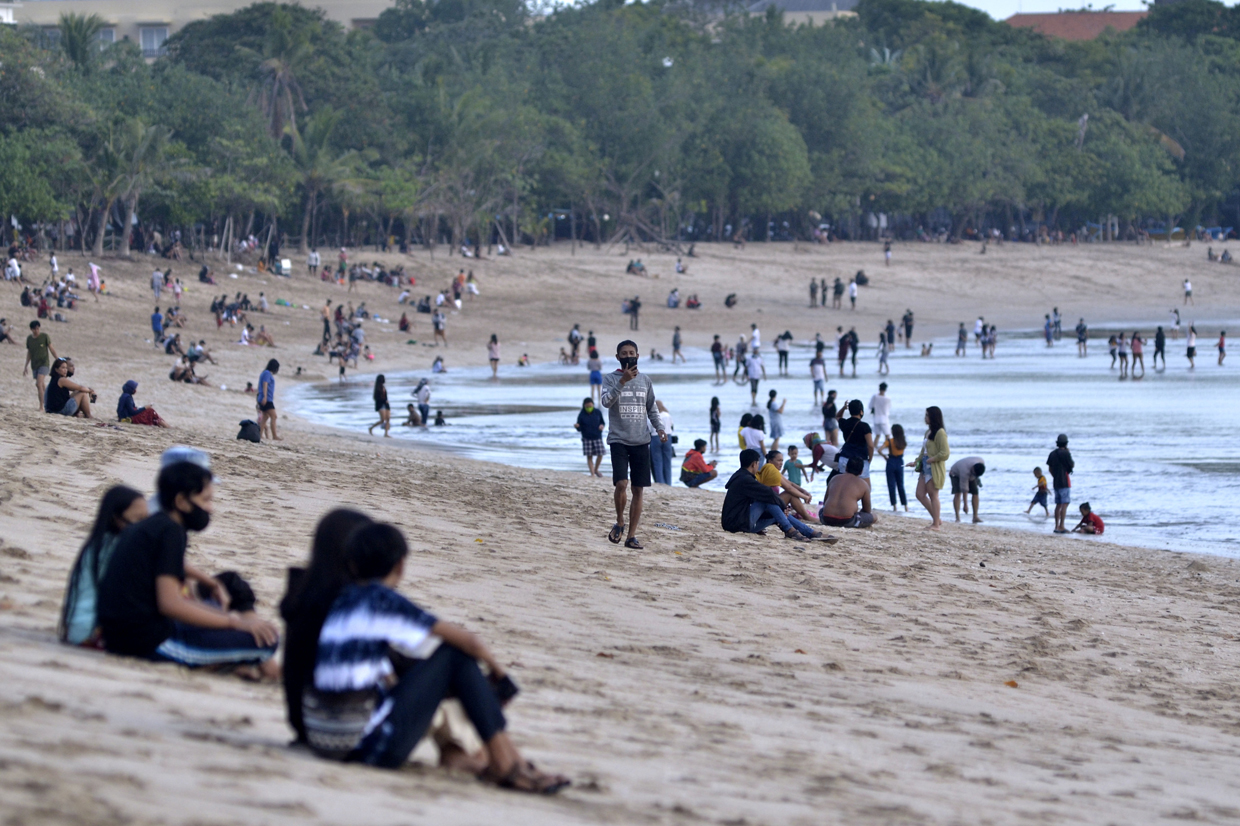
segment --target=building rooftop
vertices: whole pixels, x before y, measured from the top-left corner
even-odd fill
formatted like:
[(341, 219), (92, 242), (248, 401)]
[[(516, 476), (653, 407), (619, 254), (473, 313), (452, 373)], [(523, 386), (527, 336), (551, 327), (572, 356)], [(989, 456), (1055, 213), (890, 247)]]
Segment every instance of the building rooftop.
[(1147, 16), (1148, 12), (1074, 11), (1070, 12), (1014, 14), (1004, 22), (1014, 27), (1032, 29), (1043, 35), (1070, 41), (1092, 41), (1109, 28), (1119, 33), (1130, 30), (1142, 19)]

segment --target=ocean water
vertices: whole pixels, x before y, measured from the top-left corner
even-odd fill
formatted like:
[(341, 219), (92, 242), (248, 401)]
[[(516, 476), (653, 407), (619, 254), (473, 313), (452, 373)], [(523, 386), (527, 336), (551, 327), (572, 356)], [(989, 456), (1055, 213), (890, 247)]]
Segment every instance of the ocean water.
[[(1056, 541), (1092, 541), (1051, 536), (1054, 520), (1023, 513), (1032, 496), (1034, 466), (1044, 466), (1058, 433), (1068, 434), (1075, 463), (1069, 525), (1079, 519), (1077, 504), (1088, 501), (1105, 522), (1110, 541), (1153, 548), (1240, 556), (1240, 441), (1232, 438), (1240, 397), (1237, 363), (1217, 366), (1216, 336), (1223, 323), (1200, 325), (1196, 371), (1189, 372), (1184, 339), (1168, 340), (1168, 368), (1157, 372), (1151, 368), (1153, 343), (1146, 345), (1147, 374), (1143, 380), (1119, 380), (1104, 342), (1109, 331), (1093, 330), (1089, 357), (1079, 359), (1071, 332), (1049, 349), (1038, 332), (1002, 333), (995, 360), (982, 360), (971, 339), (966, 357), (953, 357), (954, 340), (938, 340), (929, 359), (900, 346), (890, 359), (890, 375), (879, 377), (873, 347), (860, 351), (856, 377), (828, 379), (841, 399), (860, 398), (866, 402), (884, 380), (893, 403), (892, 422), (905, 425), (912, 460), (924, 434), (923, 410), (931, 404), (943, 408), (953, 459), (977, 454), (987, 463), (981, 490), (981, 517), (990, 524), (1045, 533)], [(572, 424), (589, 389), (585, 364), (501, 366), (499, 381), (491, 380), (489, 367), (455, 369), (432, 377), (432, 410), (443, 410), (449, 425), (424, 429), (399, 426), (421, 373), (387, 374), (394, 438), (497, 464), (586, 472), (579, 437)], [(709, 438), (709, 399), (719, 396), (723, 414), (722, 451), (706, 456), (719, 461), (720, 478), (704, 487), (719, 489), (738, 465), (737, 425), (742, 413), (753, 411), (747, 384), (716, 384), (709, 351), (687, 349), (688, 364), (643, 361), (639, 367), (653, 379), (657, 396), (669, 407), (679, 439), (672, 475), (678, 478), (680, 457), (696, 438)], [(359, 433), (377, 418), (371, 399), (374, 377), (356, 375), (347, 382), (306, 385), (286, 391), (286, 401), (301, 417)], [(761, 384), (759, 403), (772, 388), (786, 401), (782, 447), (823, 428), (807, 370), (812, 348), (806, 343), (793, 349), (789, 377), (778, 377), (775, 352), (765, 358), (769, 380)], [(873, 470), (874, 509), (891, 512), (881, 457)], [(914, 498), (915, 477), (910, 470), (904, 478), (912, 518), (929, 518)], [(825, 475), (808, 485), (817, 502), (824, 496)], [(949, 488), (942, 495), (944, 521), (953, 519)], [(609, 474), (609, 458), (603, 458), (602, 473)], [(824, 354), (834, 373), (833, 351)], [(1148, 323), (1125, 328), (1153, 330)]]

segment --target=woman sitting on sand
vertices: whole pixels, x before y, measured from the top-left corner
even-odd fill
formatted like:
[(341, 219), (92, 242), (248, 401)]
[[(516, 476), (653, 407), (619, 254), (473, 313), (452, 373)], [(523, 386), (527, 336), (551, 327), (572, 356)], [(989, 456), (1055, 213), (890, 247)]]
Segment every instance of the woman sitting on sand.
[(139, 386), (135, 380), (129, 380), (123, 386), (121, 395), (118, 401), (117, 412), (118, 421), (144, 425), (150, 425), (167, 428), (167, 424), (157, 413), (153, 407), (138, 407), (133, 396)]
[(95, 396), (93, 389), (80, 385), (68, 378), (69, 372), (69, 364), (67, 359), (57, 359), (51, 369), (51, 377), (45, 398), (45, 412), (74, 417), (91, 418), (91, 404)]
[(61, 642), (95, 648), (103, 647), (97, 617), (97, 596), (98, 586), (106, 570), (120, 534), (125, 528), (148, 517), (148, 509), (146, 501), (140, 492), (124, 486), (114, 486), (103, 495), (91, 533), (80, 550), (69, 577), (58, 627), (58, 636)]

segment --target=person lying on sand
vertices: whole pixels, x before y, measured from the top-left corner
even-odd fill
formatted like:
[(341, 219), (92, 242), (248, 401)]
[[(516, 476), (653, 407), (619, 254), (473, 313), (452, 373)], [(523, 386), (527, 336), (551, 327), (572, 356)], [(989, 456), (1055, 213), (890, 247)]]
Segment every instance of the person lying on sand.
[[(389, 524), (371, 523), (352, 529), (346, 541), (345, 559), (349, 582), (343, 586), (324, 619), (318, 639), (312, 685), (303, 694), (302, 714), (309, 746), (320, 756), (394, 769), (403, 765), (425, 733), (439, 704), (450, 695), (459, 701), (484, 744), (487, 766), (480, 776), (505, 788), (550, 795), (571, 784), (567, 777), (540, 772), (521, 757), (507, 734), (502, 705), (518, 693), (515, 685), (483, 642), (464, 628), (441, 621), (395, 591), (403, 575), (408, 549), (403, 533)], [(484, 676), (478, 662), (486, 665), (490, 675)]]
[(823, 525), (850, 528), (868, 528), (878, 521), (871, 509), (870, 485), (860, 475), (864, 466), (864, 460), (855, 457), (847, 460), (843, 472), (833, 477), (828, 484), (827, 498), (820, 513), (820, 520)]
[(721, 524), (724, 530), (733, 533), (755, 533), (763, 536), (766, 527), (777, 525), (788, 539), (820, 539), (833, 544), (837, 539), (812, 529), (795, 518), (786, 516), (784, 512), (784, 504), (771, 488), (763, 484), (756, 478), (763, 456), (756, 450), (746, 448), (740, 455), (740, 467), (732, 476), (726, 484), (727, 491), (721, 514)]
[[(230, 596), (223, 584), (184, 562), (188, 531), (200, 532), (208, 526), (213, 510), (214, 484), (211, 472), (195, 462), (179, 461), (165, 466), (158, 476), (159, 511), (123, 532), (99, 586), (98, 617), (106, 649), (111, 653), (177, 663), (190, 667), (230, 667), (247, 676), (277, 678), (280, 667), (274, 657), (279, 639), (276, 627), (250, 612), (229, 611)], [(215, 597), (216, 603), (202, 602), (183, 593), (187, 578), (205, 585)]]

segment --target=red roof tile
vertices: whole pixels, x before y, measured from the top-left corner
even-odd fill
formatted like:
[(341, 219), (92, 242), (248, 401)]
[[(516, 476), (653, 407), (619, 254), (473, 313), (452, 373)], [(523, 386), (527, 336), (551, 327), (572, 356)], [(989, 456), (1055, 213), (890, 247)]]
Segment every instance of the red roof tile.
[(1030, 28), (1046, 36), (1072, 41), (1082, 41), (1095, 39), (1108, 28), (1121, 32), (1131, 29), (1149, 12), (1070, 12), (1035, 14), (1015, 14), (1004, 21), (1013, 27)]

